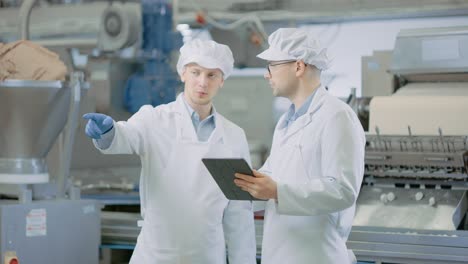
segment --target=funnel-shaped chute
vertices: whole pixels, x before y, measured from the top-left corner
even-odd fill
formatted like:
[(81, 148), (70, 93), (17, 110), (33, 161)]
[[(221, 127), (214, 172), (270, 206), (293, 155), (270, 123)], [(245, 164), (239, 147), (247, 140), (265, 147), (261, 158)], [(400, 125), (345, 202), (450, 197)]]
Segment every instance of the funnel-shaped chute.
[(0, 83), (0, 183), (38, 183), (47, 182), (49, 177), (47, 166), (45, 159), (54, 142), (66, 123), (69, 110), (71, 89), (67, 84), (59, 81), (35, 81), (7, 80)]

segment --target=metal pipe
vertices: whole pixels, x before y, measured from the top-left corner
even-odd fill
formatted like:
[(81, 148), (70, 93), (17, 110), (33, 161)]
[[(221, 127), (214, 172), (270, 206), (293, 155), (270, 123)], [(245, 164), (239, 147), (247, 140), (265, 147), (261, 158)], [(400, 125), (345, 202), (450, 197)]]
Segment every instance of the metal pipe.
[(82, 72), (76, 72), (72, 74), (70, 83), (72, 91), (71, 92), (71, 104), (66, 128), (63, 132), (64, 137), (63, 148), (59, 149), (62, 153), (62, 159), (60, 163), (60, 172), (57, 179), (58, 191), (58, 198), (65, 197), (66, 192), (67, 188), (67, 181), (69, 177), (70, 171), (71, 159), (75, 133), (78, 124), (78, 120), (79, 110), (81, 98), (81, 86), (84, 82), (84, 76)]
[(29, 39), (29, 29), (30, 15), (33, 7), (37, 0), (24, 0), (20, 8), (19, 13), (19, 24), (18, 22), (19, 28), (18, 36), (20, 40), (21, 39), (25, 40)]
[[(281, 12), (273, 11), (251, 12), (249, 13), (254, 13), (263, 23), (279, 21), (293, 21), (302, 23), (317, 24), (343, 23), (348, 22), (378, 21), (385, 20), (423, 18), (458, 16), (464, 16), (468, 14), (468, 9), (465, 5), (461, 7), (448, 10), (429, 10), (430, 7), (425, 10), (421, 9), (407, 9), (407, 11), (398, 10), (393, 12), (387, 12), (385, 13), (372, 11), (356, 12), (332, 12), (325, 15), (315, 12), (298, 12), (283, 10)], [(230, 21), (235, 21), (239, 19), (239, 14), (232, 12), (210, 12), (210, 17), (217, 20)], [(179, 15), (179, 23), (186, 23), (188, 24), (195, 23), (196, 12), (185, 12)], [(200, 8), (195, 7), (194, 9), (198, 11)]]
[(173, 16), (172, 17), (172, 31), (176, 31), (177, 25), (178, 25), (179, 11), (179, 1), (177, 0), (173, 0), (172, 3)]

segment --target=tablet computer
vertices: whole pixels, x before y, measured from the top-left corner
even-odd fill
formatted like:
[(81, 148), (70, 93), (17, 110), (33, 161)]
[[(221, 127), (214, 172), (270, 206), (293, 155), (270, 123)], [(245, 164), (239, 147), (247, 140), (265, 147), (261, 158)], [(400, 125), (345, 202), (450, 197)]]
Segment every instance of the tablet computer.
[(254, 197), (249, 193), (243, 190), (234, 183), (235, 173), (239, 173), (253, 176), (253, 172), (248, 164), (244, 159), (238, 158), (203, 158), (202, 161), (228, 200), (261, 200)]

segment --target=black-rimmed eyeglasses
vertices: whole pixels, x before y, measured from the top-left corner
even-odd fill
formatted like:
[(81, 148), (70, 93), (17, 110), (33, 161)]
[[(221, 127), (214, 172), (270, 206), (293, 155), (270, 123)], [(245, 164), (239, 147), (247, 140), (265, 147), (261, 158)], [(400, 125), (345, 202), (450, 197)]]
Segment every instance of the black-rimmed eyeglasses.
[(267, 64), (266, 68), (270, 76), (271, 76), (271, 72), (270, 67), (275, 66), (281, 65), (284, 64), (296, 62), (296, 60), (290, 60), (292, 61), (287, 61), (283, 62), (275, 63), (274, 64), (270, 63)]

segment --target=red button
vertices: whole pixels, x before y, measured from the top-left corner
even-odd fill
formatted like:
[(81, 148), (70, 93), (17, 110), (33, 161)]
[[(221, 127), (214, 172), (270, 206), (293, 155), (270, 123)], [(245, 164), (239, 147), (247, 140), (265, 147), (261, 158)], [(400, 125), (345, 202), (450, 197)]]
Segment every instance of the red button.
[(19, 264), (19, 263), (18, 259), (14, 258), (10, 260), (9, 264)]

